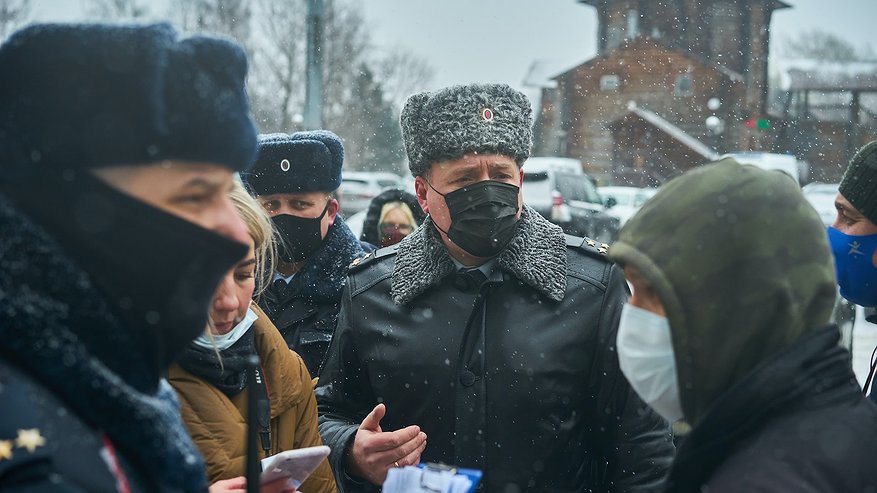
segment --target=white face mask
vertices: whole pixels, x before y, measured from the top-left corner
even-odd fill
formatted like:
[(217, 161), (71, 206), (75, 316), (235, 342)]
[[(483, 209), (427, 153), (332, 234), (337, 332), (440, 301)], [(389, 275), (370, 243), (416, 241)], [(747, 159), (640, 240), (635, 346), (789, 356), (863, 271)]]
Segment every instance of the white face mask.
[(225, 334), (219, 335), (214, 334), (210, 335), (206, 333), (201, 335), (193, 341), (197, 345), (207, 349), (215, 349), (221, 352), (231, 346), (241, 338), (259, 317), (252, 309), (248, 309), (246, 314), (242, 321), (237, 324), (232, 330)]
[(669, 323), (666, 318), (626, 303), (622, 309), (617, 336), (617, 346), (620, 368), (636, 393), (659, 414), (672, 423), (683, 418), (678, 386), (675, 360)]

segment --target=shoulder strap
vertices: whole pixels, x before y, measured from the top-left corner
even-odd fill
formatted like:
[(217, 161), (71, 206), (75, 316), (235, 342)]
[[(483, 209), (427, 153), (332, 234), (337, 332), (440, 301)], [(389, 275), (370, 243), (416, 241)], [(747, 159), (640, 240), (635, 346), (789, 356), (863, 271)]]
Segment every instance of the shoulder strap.
[(398, 250), (398, 244), (387, 247), (381, 248), (365, 255), (352, 261), (349, 267), (349, 273), (357, 272), (372, 263), (380, 259), (390, 256), (395, 255)]
[(579, 237), (571, 235), (565, 235), (566, 239), (566, 243), (568, 247), (574, 248), (584, 252), (594, 257), (606, 259), (606, 255), (610, 246), (609, 244), (599, 242), (595, 240), (585, 237)]

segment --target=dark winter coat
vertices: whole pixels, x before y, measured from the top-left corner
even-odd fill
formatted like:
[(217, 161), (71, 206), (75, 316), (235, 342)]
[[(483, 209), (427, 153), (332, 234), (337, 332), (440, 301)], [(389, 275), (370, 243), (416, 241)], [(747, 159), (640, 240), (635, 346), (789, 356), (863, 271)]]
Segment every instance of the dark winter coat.
[[(150, 393), (133, 387), (92, 354), (83, 339), (89, 338), (90, 344), (108, 343), (135, 366), (142, 353), (109, 307), (105, 298), (50, 236), (0, 195), (0, 372), (0, 491), (67, 492), (121, 491), (120, 483), (127, 483), (133, 492), (207, 491), (203, 462), (183, 425), (173, 391), (165, 382)], [(42, 440), (21, 441), (22, 430), (38, 433)]]
[(877, 453), (877, 408), (862, 395), (850, 366), (849, 353), (838, 345), (839, 333), (836, 327), (830, 326), (803, 339), (738, 382), (717, 401), (714, 407), (682, 442), (665, 491), (675, 493), (708, 491), (712, 493), (751, 492), (865, 492), (877, 485), (877, 469), (873, 466)]
[(390, 202), (403, 202), (410, 208), (416, 222), (415, 227), (423, 223), (426, 216), (417, 200), (416, 196), (410, 193), (400, 189), (391, 189), (383, 192), (374, 198), (370, 203), (363, 224), (360, 240), (375, 245), (380, 246), (381, 242), (378, 226), (383, 206)]
[(654, 491), (662, 479), (674, 454), (667, 423), (636, 398), (619, 369), (613, 346), (621, 307), (628, 295), (620, 271), (605, 259), (603, 246), (566, 235), (526, 206), (515, 237), (498, 257), (495, 271), (480, 287), (458, 272), (429, 219), (398, 245), (377, 251), (352, 267), (335, 336), (317, 390), (321, 434), (332, 450), (331, 461), (342, 491), (372, 491), (376, 488), (359, 484), (345, 473), (345, 458), (361, 420), (378, 403), (387, 403), (387, 413), (380, 426), (391, 431), (416, 423), (427, 434), (427, 445), (420, 460), (484, 469), (486, 491)]
[(313, 377), (318, 376), (321, 364), (328, 349), (336, 323), (342, 291), (350, 262), (365, 255), (360, 243), (339, 215), (335, 220), (318, 250), (307, 260), (288, 285), (282, 280), (275, 281), (263, 294), (259, 301), (265, 312), (281, 333), (289, 346), (301, 356)]
[(625, 226), (609, 255), (627, 266), (636, 267), (658, 295), (664, 307), (671, 332), (681, 407), (693, 430), (683, 439), (668, 481), (668, 492), (863, 492), (877, 485), (877, 409), (862, 396), (850, 367), (850, 355), (838, 345), (837, 327), (825, 328), (835, 302), (836, 290), (833, 262), (823, 224), (794, 181), (777, 171), (766, 171), (725, 160), (715, 164), (699, 167), (666, 184)]
[[(231, 397), (211, 383), (176, 364), (169, 369), (168, 379), (180, 397), (182, 415), (194, 441), (205, 458), (208, 477), (211, 482), (246, 475), (246, 449), (248, 388)], [(277, 330), (255, 303), (252, 308), (259, 317), (250, 329), (254, 332), (255, 347), (260, 359), (270, 403), (270, 455), (288, 450), (323, 445), (317, 429), (317, 414), (312, 380), (301, 358), (289, 349)], [(303, 491), (314, 493), (336, 493), (335, 483), (328, 461), (324, 460), (301, 486)], [(260, 448), (260, 460), (266, 455)]]

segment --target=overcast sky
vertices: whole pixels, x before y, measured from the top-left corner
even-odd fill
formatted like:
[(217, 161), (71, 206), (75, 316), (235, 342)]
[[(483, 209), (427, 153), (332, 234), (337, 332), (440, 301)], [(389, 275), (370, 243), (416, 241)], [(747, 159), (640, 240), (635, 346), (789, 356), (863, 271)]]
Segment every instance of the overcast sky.
[[(572, 65), (596, 54), (596, 9), (571, 0), (360, 0), (368, 23), (372, 28), (372, 40), (377, 47), (403, 46), (429, 60), (436, 72), (433, 87), (477, 81), (504, 82), (523, 89), (523, 80), (531, 63), (538, 59), (551, 58)], [(877, 51), (877, 0), (784, 0), (794, 8), (775, 11), (771, 28), (774, 55), (784, 39), (803, 31), (819, 28), (846, 38), (858, 46), (868, 42)], [(82, 0), (34, 0), (34, 16), (39, 20), (65, 20), (82, 19)], [(166, 5), (168, 0), (148, 3)], [(159, 12), (166, 9), (154, 6), (152, 11)]]

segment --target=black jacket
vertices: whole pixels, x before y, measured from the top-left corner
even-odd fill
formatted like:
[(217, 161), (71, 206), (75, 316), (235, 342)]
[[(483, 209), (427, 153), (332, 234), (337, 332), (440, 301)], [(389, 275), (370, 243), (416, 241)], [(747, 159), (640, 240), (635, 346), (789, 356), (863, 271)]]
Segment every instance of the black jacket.
[[(142, 357), (141, 352), (111, 309), (104, 296), (49, 235), (0, 195), (0, 375), (0, 492), (118, 492), (117, 481), (123, 477), (133, 492), (207, 491), (203, 462), (180, 419), (177, 401), (170, 386), (155, 379), (153, 390), (137, 389), (93, 354), (92, 347), (102, 341), (130, 361)], [(31, 439), (20, 440), (22, 431), (27, 432)]]
[(829, 327), (804, 338), (755, 370), (728, 390), (682, 442), (668, 481), (667, 492), (675, 493), (708, 491), (712, 493), (749, 492), (860, 492), (872, 490), (877, 484), (877, 467), (873, 464), (877, 453), (877, 408), (863, 396), (850, 367), (850, 357), (846, 350), (838, 346), (839, 333), (836, 327)]
[(379, 401), (387, 404), (387, 413), (380, 426), (389, 431), (417, 423), (428, 436), (423, 462), (441, 462), (484, 470), (486, 491), (655, 491), (674, 455), (667, 423), (645, 406), (631, 390), (618, 367), (614, 341), (621, 307), (626, 298), (626, 286), (619, 269), (606, 261), (602, 245), (565, 235), (526, 206), (516, 235), (501, 255), (490, 278), (478, 288), (458, 272), (428, 220), (397, 246), (379, 250), (351, 269), (336, 333), (317, 390), (321, 434), (332, 450), (331, 460), (340, 488), (346, 491), (373, 490), (352, 480), (344, 471), (344, 458), (361, 420)]
[[(122, 492), (118, 482), (122, 477), (132, 493), (146, 493), (158, 491), (183, 491), (160, 486), (147, 473), (134, 465), (126, 454), (100, 429), (89, 425), (77, 415), (48, 388), (42, 385), (29, 375), (7, 361), (0, 359), (0, 397), (2, 412), (0, 419), (0, 450), (4, 441), (13, 447), (9, 458), (0, 451), (0, 491), (20, 493), (51, 493)], [(31, 451), (17, 441), (23, 431), (38, 433), (43, 443)], [(175, 399), (169, 387), (165, 391), (167, 400)]]
[(259, 301), (265, 312), (284, 337), (289, 347), (301, 355), (313, 378), (318, 376), (321, 364), (329, 347), (337, 319), (341, 295), (349, 265), (354, 259), (363, 257), (365, 253), (362, 246), (340, 216), (337, 216), (319, 249), (310, 257), (288, 285), (282, 280), (275, 281), (263, 294)]
[(370, 244), (380, 246), (381, 244), (378, 226), (382, 209), (384, 205), (390, 202), (399, 201), (405, 203), (411, 210), (416, 222), (416, 226), (422, 224), (426, 216), (416, 198), (413, 194), (400, 189), (391, 189), (383, 192), (374, 198), (370, 203), (363, 224), (360, 240)]

